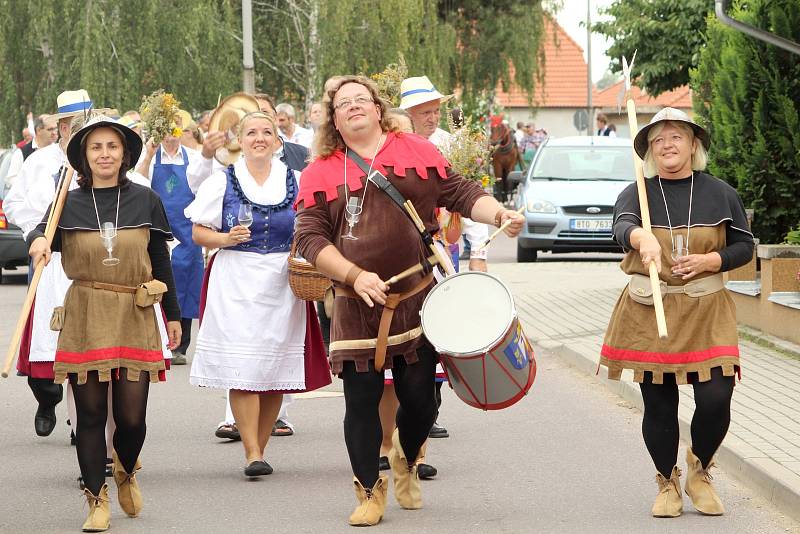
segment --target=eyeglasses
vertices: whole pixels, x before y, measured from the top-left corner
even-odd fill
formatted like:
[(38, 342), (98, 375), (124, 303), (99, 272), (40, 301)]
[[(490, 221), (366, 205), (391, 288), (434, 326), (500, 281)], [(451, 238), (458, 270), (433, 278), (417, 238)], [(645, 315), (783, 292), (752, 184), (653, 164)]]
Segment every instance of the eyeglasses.
[(349, 107), (354, 104), (362, 106), (375, 101), (371, 97), (364, 95), (359, 95), (352, 99), (346, 98), (341, 100), (333, 106), (335, 110), (341, 110)]

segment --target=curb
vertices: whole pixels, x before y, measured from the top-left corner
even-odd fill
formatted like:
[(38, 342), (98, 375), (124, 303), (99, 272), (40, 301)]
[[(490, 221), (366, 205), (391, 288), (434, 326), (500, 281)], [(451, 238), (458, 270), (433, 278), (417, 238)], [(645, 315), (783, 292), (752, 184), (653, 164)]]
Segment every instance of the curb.
[[(770, 458), (764, 458), (762, 454), (745, 442), (729, 434), (717, 452), (717, 459), (727, 474), (751, 488), (787, 516), (800, 521), (800, 477)], [(632, 382), (622, 380), (618, 381), (610, 380), (597, 373), (597, 361), (591, 359), (561, 342), (550, 340), (539, 340), (536, 345), (554, 354), (569, 365), (586, 373), (641, 411), (643, 410), (643, 404), (639, 388)], [(682, 408), (679, 412), (681, 436), (690, 436), (691, 417)]]

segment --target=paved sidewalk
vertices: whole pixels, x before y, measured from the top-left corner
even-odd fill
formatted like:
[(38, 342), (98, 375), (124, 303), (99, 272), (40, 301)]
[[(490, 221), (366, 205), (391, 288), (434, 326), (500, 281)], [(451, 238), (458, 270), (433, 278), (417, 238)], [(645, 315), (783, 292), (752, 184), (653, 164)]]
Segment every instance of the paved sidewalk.
[[(752, 487), (788, 515), (800, 521), (800, 347), (783, 344), (783, 351), (768, 348), (749, 340), (760, 335), (750, 329), (740, 342), (743, 379), (737, 383), (732, 403), (732, 421), (729, 433), (716, 457), (724, 470)], [(596, 376), (600, 348), (609, 317), (625, 281), (616, 287), (595, 289), (580, 288), (546, 292), (534, 284), (513, 284), (515, 300), (527, 334), (533, 343), (554, 352), (574, 366)], [(603, 367), (596, 379), (641, 409), (642, 403), (638, 385), (632, 382), (630, 370), (623, 374), (623, 381), (608, 381)], [(679, 412), (682, 436), (686, 440), (690, 435), (689, 427), (694, 407), (692, 387), (680, 387), (681, 396)]]

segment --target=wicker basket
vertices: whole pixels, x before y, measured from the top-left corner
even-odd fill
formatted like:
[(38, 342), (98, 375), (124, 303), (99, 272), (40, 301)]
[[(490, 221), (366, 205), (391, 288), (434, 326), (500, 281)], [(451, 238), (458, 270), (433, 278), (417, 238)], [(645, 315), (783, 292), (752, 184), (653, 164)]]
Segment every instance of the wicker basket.
[(320, 272), (310, 263), (304, 260), (296, 258), (295, 244), (293, 241), (288, 261), (289, 285), (297, 298), (307, 301), (323, 301), (327, 290), (332, 284), (331, 280)]

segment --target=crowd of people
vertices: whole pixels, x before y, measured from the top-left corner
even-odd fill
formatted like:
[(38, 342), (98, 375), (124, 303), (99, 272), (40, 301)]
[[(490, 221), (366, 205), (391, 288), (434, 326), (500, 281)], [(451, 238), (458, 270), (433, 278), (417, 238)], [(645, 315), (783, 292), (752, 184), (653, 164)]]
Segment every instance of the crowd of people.
[[(511, 238), (521, 231), (525, 216), (500, 204), (478, 184), (455, 173), (442, 153), (451, 135), (440, 127), (442, 105), (454, 96), (440, 93), (425, 75), (403, 80), (399, 108), (391, 108), (368, 77), (337, 75), (325, 83), (323, 98), (309, 109), (306, 127), (293, 106), (256, 93), (254, 109), (244, 110), (234, 128), (240, 159), (220, 162), (219, 151), (231, 144), (229, 133), (214, 128), (214, 110), (196, 116), (181, 111), (176, 120), (183, 133), (152, 142), (135, 110), (120, 114), (93, 102), (84, 89), (59, 94), (56, 113), (34, 118), (32, 139), (19, 150), (21, 161), (4, 204), (8, 219), (22, 228), (34, 265), (46, 264), (20, 350), (17, 371), (26, 377), (37, 403), (35, 430), (40, 437), (53, 433), (64, 382), (84, 493), (89, 506), (83, 531), (104, 531), (110, 527), (110, 499), (106, 476), (114, 479), (120, 506), (130, 518), (140, 515), (144, 501), (139, 483), (149, 384), (164, 381), (171, 365), (191, 364), (189, 380), (195, 386), (227, 390), (226, 414), (214, 434), (243, 443), (245, 477), (262, 477), (274, 471), (266, 459), (270, 437), (294, 434), (287, 412), (292, 394), (321, 388), (338, 376), (344, 387), (344, 434), (358, 504), (348, 518), (353, 526), (377, 525), (385, 513), (390, 470), (395, 498), (405, 510), (422, 507), (422, 480), (438, 474), (426, 458), (428, 438), (449, 436), (439, 420), (445, 376), (420, 324), (420, 308), (436, 280), (459, 269), (459, 235), (472, 245), (467, 269), (486, 272), (488, 225), (503, 227)], [(659, 493), (652, 514), (672, 518), (682, 510), (677, 451), (677, 384), (692, 383), (697, 401), (686, 490), (700, 512), (716, 516), (724, 511), (707, 474), (729, 424), (733, 376), (739, 367), (734, 314), (729, 297), (719, 290), (720, 273), (748, 262), (754, 244), (736, 192), (704, 172), (708, 134), (676, 110), (658, 116), (636, 136), (636, 149), (647, 165), (654, 232), (643, 231), (634, 185), (622, 193), (615, 209), (614, 236), (628, 252), (622, 265), (635, 284), (655, 261), (667, 286), (665, 305), (669, 324), (685, 326), (667, 343), (642, 324), (653, 321), (651, 307), (626, 290), (616, 307), (600, 358), (612, 378), (631, 368), (645, 398), (644, 439), (658, 471)], [(287, 263), (292, 248), (333, 282), (333, 309), (299, 299), (290, 287)], [(393, 275), (429, 258), (433, 245), (451, 262), (387, 284)], [(547, 133), (530, 125), (518, 125), (522, 152), (536, 151)], [(60, 188), (68, 188), (51, 243), (45, 236)], [(686, 316), (718, 317), (718, 329), (689, 329)], [(398, 196), (416, 208), (419, 228), (395, 204)], [(453, 213), (461, 217), (455, 240), (442, 234)], [(684, 235), (689, 254), (672, 255), (675, 234)], [(194, 319), (201, 320), (190, 354)], [(393, 187), (377, 186), (376, 172)]]

